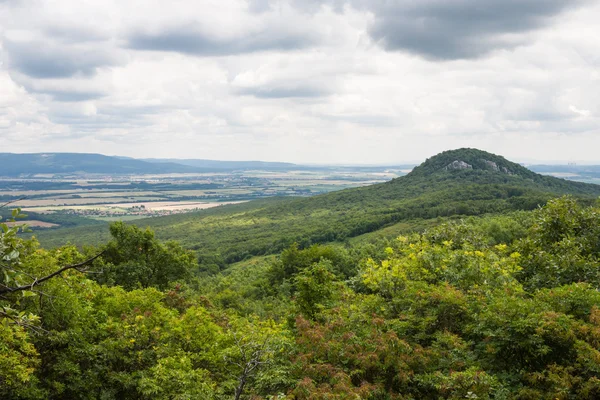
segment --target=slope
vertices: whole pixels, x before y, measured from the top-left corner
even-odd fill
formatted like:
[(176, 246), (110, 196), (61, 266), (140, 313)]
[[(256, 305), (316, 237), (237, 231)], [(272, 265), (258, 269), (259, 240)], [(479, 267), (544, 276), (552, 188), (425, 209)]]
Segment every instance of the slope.
[[(580, 183), (539, 175), (501, 157), (475, 149), (459, 149), (445, 152), (429, 159), (405, 176), (386, 183), (325, 194), (309, 198), (295, 199), (272, 199), (192, 213), (136, 221), (136, 225), (152, 227), (160, 239), (173, 239), (196, 251), (205, 262), (223, 265), (243, 259), (248, 256), (274, 253), (294, 242), (304, 245), (320, 242), (341, 241), (403, 221), (409, 222), (408, 226), (423, 220), (456, 215), (475, 215), (533, 209), (550, 199), (567, 193), (578, 197), (583, 201), (591, 201), (600, 194), (600, 186)], [(98, 229), (81, 228), (74, 230), (57, 230), (53, 232), (41, 232), (39, 237), (44, 245), (57, 245), (69, 239), (76, 243), (98, 243), (106, 238), (98, 235)]]

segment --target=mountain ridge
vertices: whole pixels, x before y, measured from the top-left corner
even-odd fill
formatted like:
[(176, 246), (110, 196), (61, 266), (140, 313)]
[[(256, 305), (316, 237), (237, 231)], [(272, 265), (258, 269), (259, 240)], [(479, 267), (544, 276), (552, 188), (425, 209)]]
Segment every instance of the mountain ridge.
[(80, 173), (95, 174), (114, 174), (118, 175), (139, 174), (199, 173), (218, 172), (228, 172), (240, 170), (253, 170), (260, 169), (277, 171), (295, 169), (315, 169), (310, 167), (287, 163), (256, 161), (228, 161), (193, 159), (137, 159), (129, 157), (115, 156), (109, 156), (96, 153), (75, 153), (48, 152), (44, 153), (0, 153), (0, 176), (9, 177), (15, 177), (42, 174), (76, 174)]

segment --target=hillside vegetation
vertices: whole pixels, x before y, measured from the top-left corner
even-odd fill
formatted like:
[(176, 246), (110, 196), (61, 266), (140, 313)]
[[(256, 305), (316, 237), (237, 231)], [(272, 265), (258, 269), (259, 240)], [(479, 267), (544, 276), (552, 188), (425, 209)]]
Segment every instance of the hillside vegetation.
[(250, 259), (214, 276), (201, 276), (195, 255), (175, 242), (159, 242), (151, 231), (119, 223), (112, 224), (108, 243), (81, 252), (67, 245), (50, 251), (17, 236), (17, 229), (4, 226), (0, 233), (0, 347), (0, 397), (10, 399), (276, 399), (280, 400), (351, 399), (597, 399), (600, 395), (600, 207), (584, 207), (571, 197), (550, 200), (543, 208), (506, 215), (472, 217), (428, 228), (425, 232), (349, 246), (289, 246), (278, 256)]
[[(315, 400), (338, 399), (394, 400), (425, 399), (596, 399), (600, 397), (600, 208), (595, 202), (600, 187), (543, 177), (489, 153), (463, 148), (432, 157), (408, 175), (386, 183), (304, 199), (272, 198), (193, 214), (143, 220), (157, 231), (119, 222), (111, 224), (105, 235), (98, 228), (57, 230), (46, 238), (61, 245), (46, 249), (12, 225), (0, 223), (0, 399), (98, 399)], [(82, 249), (64, 243), (67, 239), (94, 244)], [(19, 219), (18, 209), (9, 217)]]
[[(407, 175), (382, 184), (334, 192), (309, 198), (264, 200), (194, 213), (135, 221), (140, 226), (149, 226), (162, 240), (176, 240), (186, 247), (197, 251), (202, 262), (212, 269), (256, 255), (275, 254), (295, 242), (305, 247), (311, 244), (345, 240), (403, 222), (407, 224), (407, 230), (429, 225), (423, 221), (445, 217), (467, 216), (535, 209), (551, 198), (569, 193), (588, 203), (600, 194), (600, 186), (568, 181), (534, 173), (499, 156), (475, 149), (460, 149), (442, 153), (427, 160)], [(108, 239), (108, 228), (102, 229), (97, 226), (41, 232), (37, 236), (45, 246), (56, 246), (69, 241), (74, 244), (99, 244)]]

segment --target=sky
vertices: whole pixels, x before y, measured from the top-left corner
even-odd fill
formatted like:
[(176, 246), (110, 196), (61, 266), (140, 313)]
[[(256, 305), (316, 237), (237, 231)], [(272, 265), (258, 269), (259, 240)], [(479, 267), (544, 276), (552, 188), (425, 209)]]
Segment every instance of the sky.
[(150, 157), (280, 161), (304, 163), (381, 164), (417, 162), (448, 149), (473, 146), (520, 162), (600, 162), (600, 0), (142, 0), (0, 0), (0, 152), (88, 152), (143, 158)]

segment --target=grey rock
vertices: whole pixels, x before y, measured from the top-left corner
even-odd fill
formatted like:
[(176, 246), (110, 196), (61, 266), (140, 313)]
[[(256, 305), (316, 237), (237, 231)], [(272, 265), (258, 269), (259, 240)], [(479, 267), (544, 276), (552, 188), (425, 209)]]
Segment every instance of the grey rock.
[(489, 169), (491, 169), (495, 171), (500, 172), (500, 168), (499, 167), (495, 162), (483, 159), (480, 161), (483, 161)]
[(444, 170), (456, 170), (473, 169), (472, 165), (460, 160), (455, 160), (444, 168)]

